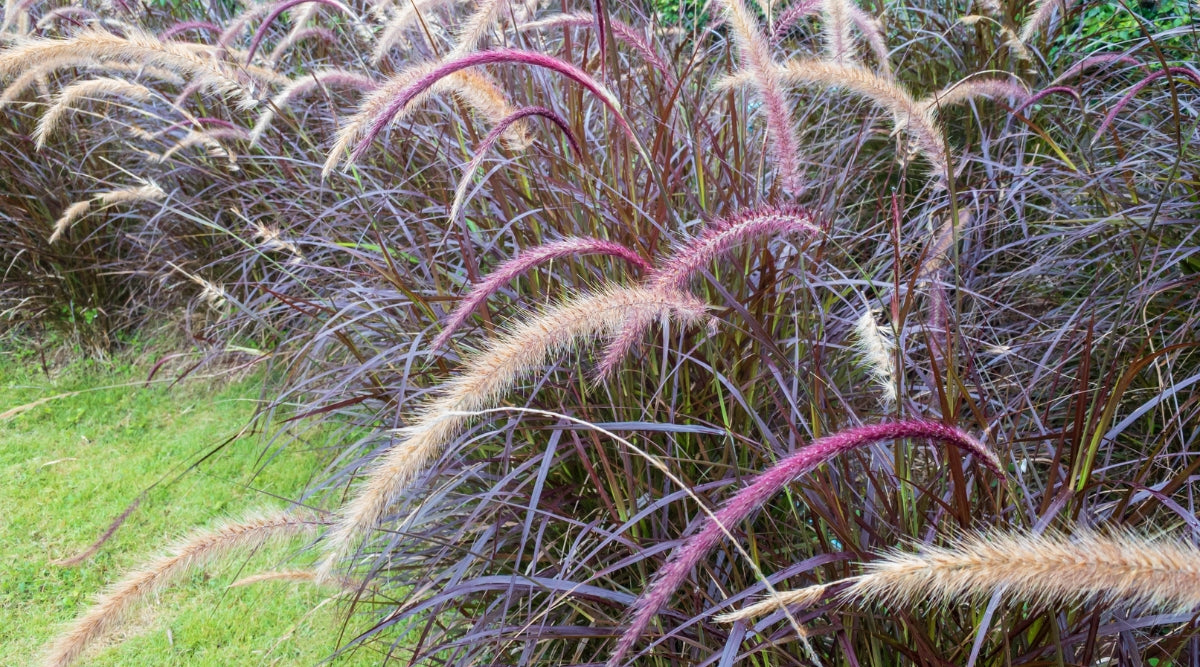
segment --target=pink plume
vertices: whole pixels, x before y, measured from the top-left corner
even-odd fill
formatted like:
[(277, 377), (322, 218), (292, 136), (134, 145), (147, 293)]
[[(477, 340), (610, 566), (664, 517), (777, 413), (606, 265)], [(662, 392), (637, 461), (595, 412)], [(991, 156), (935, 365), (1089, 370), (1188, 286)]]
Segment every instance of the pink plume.
[(1013, 114), (1019, 114), (1025, 109), (1052, 94), (1059, 93), (1068, 94), (1075, 98), (1076, 101), (1082, 103), (1082, 100), (1078, 92), (1069, 86), (1051, 86), (1035, 93), (1025, 99), (1017, 106), (1013, 110)]
[(192, 30), (202, 30), (218, 34), (221, 32), (221, 28), (217, 25), (211, 22), (205, 21), (189, 21), (178, 23), (162, 31), (158, 36), (161, 40), (167, 40), (181, 33)]
[(412, 101), (444, 77), (467, 68), (491, 64), (516, 63), (549, 69), (577, 82), (599, 99), (612, 110), (623, 130), (636, 141), (636, 136), (621, 112), (619, 104), (609, 91), (587, 74), (570, 63), (541, 53), (512, 49), (496, 49), (466, 55), (444, 61), (403, 89), (375, 119), (352, 153), (351, 162), (360, 159), (374, 140), (390, 123), (393, 118)]
[(650, 270), (650, 265), (639, 255), (628, 247), (614, 242), (588, 238), (570, 238), (546, 244), (521, 252), (514, 258), (502, 264), (474, 288), (448, 317), (443, 331), (432, 343), (431, 349), (436, 350), (445, 345), (454, 333), (480, 305), (504, 285), (518, 277), (531, 268), (554, 259), (573, 256), (600, 254), (618, 257), (646, 271)]
[[(745, 241), (762, 236), (790, 233), (815, 234), (818, 230), (809, 214), (799, 206), (761, 208), (742, 212), (711, 225), (699, 236), (691, 240), (660, 264), (647, 278), (650, 288), (669, 290), (684, 289), (691, 278), (714, 259), (724, 254)], [(597, 370), (598, 378), (603, 379), (611, 373), (642, 336), (643, 330), (631, 324), (625, 327), (607, 346)]]
[(1186, 77), (1192, 80), (1196, 85), (1200, 86), (1200, 75), (1186, 67), (1169, 67), (1149, 75), (1133, 86), (1125, 96), (1110, 111), (1096, 131), (1093, 140), (1093, 144), (1097, 142), (1116, 117), (1137, 94), (1155, 80), (1172, 74)]
[(916, 420), (856, 427), (821, 438), (777, 463), (741, 490), (711, 517), (707, 518), (702, 529), (691, 537), (677, 550), (659, 572), (647, 590), (633, 605), (634, 613), (632, 623), (622, 636), (607, 664), (611, 667), (617, 667), (660, 610), (698, 562), (708, 554), (726, 535), (787, 485), (837, 455), (877, 442), (905, 438), (933, 440), (960, 448), (979, 457), (984, 465), (1003, 479), (1004, 473), (998, 458), (980, 442), (957, 428), (930, 421)]
[(264, 19), (253, 37), (245, 62), (250, 63), (266, 34), (267, 29), (283, 12), (297, 5), (312, 2), (316, 2), (336, 8), (352, 19), (356, 18), (356, 14), (347, 6), (336, 0), (281, 0)]

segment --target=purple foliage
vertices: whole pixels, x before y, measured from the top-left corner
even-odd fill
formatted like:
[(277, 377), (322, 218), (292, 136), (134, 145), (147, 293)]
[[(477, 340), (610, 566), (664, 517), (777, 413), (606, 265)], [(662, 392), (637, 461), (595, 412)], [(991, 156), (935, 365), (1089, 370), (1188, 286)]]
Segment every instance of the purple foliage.
[(1133, 86), (1116, 104), (1110, 111), (1095, 132), (1093, 143), (1098, 140), (1128, 103), (1141, 91), (1157, 79), (1172, 75), (1177, 75), (1185, 77), (1193, 81), (1196, 85), (1200, 86), (1200, 75), (1188, 67), (1169, 67), (1149, 75)]

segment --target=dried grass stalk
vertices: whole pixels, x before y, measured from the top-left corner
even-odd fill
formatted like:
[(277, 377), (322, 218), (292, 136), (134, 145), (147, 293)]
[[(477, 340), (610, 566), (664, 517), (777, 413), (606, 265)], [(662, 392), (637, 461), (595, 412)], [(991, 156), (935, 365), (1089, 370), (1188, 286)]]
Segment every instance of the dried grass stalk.
[(315, 532), (317, 525), (313, 516), (306, 512), (279, 511), (253, 515), (239, 521), (224, 521), (211, 528), (193, 534), (169, 550), (167, 554), (130, 573), (100, 596), (91, 608), (53, 641), (42, 663), (47, 667), (65, 667), (76, 661), (88, 647), (114, 630), (125, 616), (142, 600), (196, 568), (202, 567), (236, 550), (252, 550), (271, 542)]
[[(97, 30), (89, 30), (67, 39), (24, 39), (0, 53), (0, 76), (15, 76), (28, 70), (39, 68), (47, 74), (54, 70), (70, 67), (97, 68), (108, 62), (138, 63), (151, 67), (160, 67), (191, 80), (200, 90), (239, 101), (247, 107), (256, 103), (253, 93), (234, 73), (227, 71), (214, 59), (197, 54), (195, 47), (210, 49), (207, 45), (189, 45), (173, 41), (163, 42), (153, 35), (138, 29), (132, 29), (123, 37)], [(44, 66), (48, 63), (54, 64), (49, 70)]]
[(155, 95), (154, 91), (143, 85), (118, 78), (102, 77), (98, 78), (75, 82), (63, 88), (44, 114), (40, 118), (33, 135), (37, 149), (43, 148), (46, 141), (73, 107), (83, 100), (101, 97), (125, 97), (140, 101), (147, 101)]
[(647, 324), (671, 316), (687, 325), (708, 319), (707, 306), (690, 295), (638, 288), (610, 287), (599, 292), (572, 297), (542, 313), (521, 319), (511, 330), (465, 361), (463, 373), (444, 384), (439, 397), (429, 403), (401, 434), (401, 441), (382, 455), (355, 496), (339, 512), (339, 520), (326, 537), (328, 555), (319, 571), (330, 572), (366, 533), (375, 527), (416, 477), (442, 449), (469, 422), (469, 413), (490, 408), (521, 378), (584, 341), (615, 332), (629, 320)]

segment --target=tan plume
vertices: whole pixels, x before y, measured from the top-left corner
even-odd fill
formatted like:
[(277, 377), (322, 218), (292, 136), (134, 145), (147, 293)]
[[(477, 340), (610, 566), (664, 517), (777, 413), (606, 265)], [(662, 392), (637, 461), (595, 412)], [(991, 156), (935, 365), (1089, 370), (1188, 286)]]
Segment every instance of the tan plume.
[(200, 90), (240, 101), (243, 105), (256, 103), (253, 93), (238, 77), (236, 73), (223, 68), (218, 61), (201, 55), (185, 43), (161, 41), (154, 36), (141, 30), (132, 29), (123, 37), (97, 30), (89, 30), (67, 39), (24, 39), (0, 53), (0, 76), (14, 76), (48, 62), (54, 62), (54, 70), (69, 67), (97, 67), (99, 63), (139, 63), (152, 67), (161, 67), (191, 80)]
[(723, 623), (731, 623), (760, 617), (781, 609), (790, 608), (801, 609), (812, 606), (823, 599), (830, 585), (818, 585), (795, 590), (779, 592), (768, 598), (747, 606), (739, 610), (716, 616), (714, 620)]
[(418, 23), (426, 20), (426, 16), (446, 5), (452, 4), (460, 0), (403, 0), (394, 17), (389, 20), (375, 44), (371, 59), (372, 64), (379, 65), (394, 46), (407, 44), (404, 37), (406, 31)]
[(52, 234), (48, 239), (48, 243), (52, 244), (56, 243), (69, 228), (79, 219), (89, 212), (91, 205), (90, 201), (86, 200), (84, 201), (76, 202), (67, 207), (59, 219), (55, 222)]
[(80, 101), (102, 97), (124, 97), (139, 101), (145, 101), (154, 96), (154, 91), (141, 84), (131, 82), (123, 79), (108, 77), (102, 77), (73, 83), (63, 88), (44, 114), (40, 118), (33, 135), (38, 149), (44, 147), (46, 141), (65, 117)]
[(391, 506), (440, 451), (470, 420), (470, 413), (489, 408), (520, 379), (583, 341), (618, 332), (631, 320), (647, 325), (662, 318), (674, 317), (686, 325), (708, 319), (707, 306), (684, 292), (624, 287), (610, 287), (599, 292), (572, 297), (539, 314), (526, 317), (465, 362), (463, 373), (444, 384), (438, 397), (428, 404), (400, 435), (400, 441), (383, 454), (372, 467), (365, 482), (339, 512), (337, 523), (326, 537), (328, 556), (318, 570), (328, 573), (382, 520)]
[(295, 537), (314, 532), (317, 526), (314, 516), (306, 512), (277, 512), (257, 514), (239, 521), (223, 521), (208, 529), (198, 531), (177, 544), (164, 555), (127, 574), (98, 598), (94, 605), (53, 641), (42, 663), (47, 667), (65, 667), (76, 661), (88, 647), (113, 631), (133, 608), (147, 597), (196, 568), (202, 567), (236, 550), (251, 550), (276, 540)]
[[(1200, 549), (1189, 542), (1164, 538), (1148, 538), (1124, 531), (1106, 536), (1086, 529), (1069, 536), (1058, 533), (1040, 535), (1014, 532), (991, 532), (962, 536), (941, 547), (925, 547), (914, 553), (894, 550), (863, 566), (863, 574), (823, 586), (845, 585), (838, 598), (894, 605), (959, 604), (984, 598), (998, 591), (1013, 601), (1042, 606), (1081, 603), (1123, 603), (1141, 609), (1183, 613), (1200, 608)], [(783, 593), (736, 613), (725, 615), (725, 619), (747, 618), (799, 603), (810, 603), (820, 598), (823, 591), (803, 590)]]

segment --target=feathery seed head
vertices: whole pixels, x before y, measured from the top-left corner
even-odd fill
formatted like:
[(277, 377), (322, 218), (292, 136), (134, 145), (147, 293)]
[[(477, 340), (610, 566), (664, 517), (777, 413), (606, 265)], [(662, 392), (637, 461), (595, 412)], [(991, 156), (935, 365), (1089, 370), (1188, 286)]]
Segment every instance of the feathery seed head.
[(927, 600), (937, 604), (949, 604), (972, 598), (982, 598), (1000, 590), (1011, 598), (1042, 606), (1083, 601), (1115, 603), (1119, 601), (1143, 609), (1188, 612), (1200, 607), (1200, 549), (1191, 543), (1161, 539), (1151, 539), (1123, 532), (1108, 536), (1085, 530), (1070, 536), (1054, 533), (1040, 535), (996, 531), (963, 536), (942, 547), (926, 547), (915, 553), (891, 551), (878, 560), (865, 564), (864, 571), (841, 595), (846, 598), (858, 598), (886, 604), (918, 604)]
[[(707, 227), (703, 233), (682, 245), (647, 276), (647, 282), (653, 289), (670, 290), (685, 290), (690, 279), (712, 261), (746, 241), (757, 237), (789, 233), (814, 234), (819, 231), (806, 211), (798, 206), (751, 208), (720, 220)], [(597, 379), (604, 379), (610, 375), (642, 336), (644, 332), (636, 322), (629, 322), (608, 345), (597, 368)]]
[(861, 363), (869, 370), (872, 379), (880, 391), (880, 402), (885, 409), (894, 404), (897, 398), (895, 378), (896, 374), (894, 361), (895, 339), (878, 326), (873, 309), (867, 308), (856, 321), (854, 329), (855, 339), (855, 348), (860, 354)]
[(626, 287), (610, 287), (601, 291), (570, 298), (543, 312), (520, 319), (505, 334), (490, 342), (483, 350), (466, 360), (463, 373), (443, 384), (439, 396), (429, 403), (402, 433), (400, 442), (385, 452), (373, 466), (365, 483), (342, 509), (336, 525), (326, 537), (327, 556), (318, 570), (330, 574), (360, 539), (376, 526), (415, 478), (469, 420), (467, 414), (490, 408), (519, 380), (577, 344), (615, 331), (629, 321), (647, 324), (663, 318), (672, 318), (687, 326), (709, 320), (708, 306), (690, 295), (679, 292)]
[(316, 518), (310, 512), (278, 512), (255, 514), (238, 521), (224, 521), (209, 529), (196, 532), (176, 545), (163, 556), (128, 574), (99, 597), (94, 605), (53, 641), (42, 663), (47, 667), (65, 667), (76, 661), (88, 647), (110, 633), (139, 602), (195, 568), (202, 567), (234, 550), (253, 550), (273, 540), (295, 537), (316, 531)]
[(76, 221), (89, 212), (91, 204), (87, 199), (83, 201), (76, 202), (67, 207), (54, 226), (52, 234), (48, 239), (48, 244), (55, 244), (62, 236), (72, 225)]

